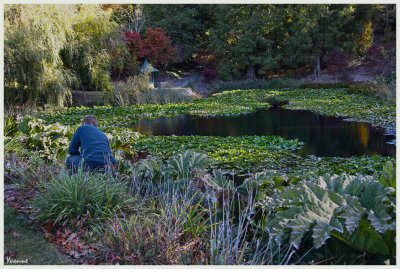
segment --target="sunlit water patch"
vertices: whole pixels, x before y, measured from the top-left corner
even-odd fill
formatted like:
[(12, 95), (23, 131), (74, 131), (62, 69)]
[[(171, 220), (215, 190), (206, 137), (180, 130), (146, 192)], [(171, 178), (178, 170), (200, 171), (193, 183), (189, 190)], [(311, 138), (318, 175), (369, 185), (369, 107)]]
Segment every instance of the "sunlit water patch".
[(298, 139), (306, 144), (299, 151), (300, 155), (330, 156), (347, 157), (357, 155), (368, 155), (395, 156), (395, 144), (391, 143), (394, 139), (394, 134), (387, 133), (382, 129), (372, 127), (369, 123), (362, 122), (346, 121), (339, 117), (324, 116), (307, 111), (276, 108), (237, 116), (221, 117), (206, 117), (189, 115), (157, 118), (153, 119), (140, 119), (134, 127), (142, 134), (151, 135), (172, 135), (183, 136), (190, 135), (213, 136), (237, 136), (252, 135), (267, 136), (276, 135), (288, 139)]

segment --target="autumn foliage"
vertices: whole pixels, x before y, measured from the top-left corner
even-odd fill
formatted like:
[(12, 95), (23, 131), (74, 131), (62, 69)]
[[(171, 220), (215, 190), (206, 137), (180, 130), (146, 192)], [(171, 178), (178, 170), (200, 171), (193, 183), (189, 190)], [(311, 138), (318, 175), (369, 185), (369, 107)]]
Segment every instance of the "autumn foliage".
[(155, 65), (164, 66), (171, 62), (173, 62), (176, 60), (176, 56), (177, 50), (171, 44), (170, 38), (166, 35), (163, 29), (159, 27), (154, 29), (150, 28), (147, 29), (143, 40), (140, 33), (134, 33), (132, 30), (123, 32), (123, 34), (129, 48), (130, 52), (139, 58), (147, 58), (149, 62)]

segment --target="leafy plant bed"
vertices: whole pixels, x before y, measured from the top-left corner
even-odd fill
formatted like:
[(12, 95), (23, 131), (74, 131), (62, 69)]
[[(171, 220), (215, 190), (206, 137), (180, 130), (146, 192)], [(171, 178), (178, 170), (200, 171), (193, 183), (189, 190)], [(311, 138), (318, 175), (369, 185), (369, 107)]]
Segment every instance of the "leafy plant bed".
[[(210, 137), (200, 136), (145, 136), (127, 128), (139, 118), (191, 114), (213, 116), (247, 113), (269, 106), (259, 96), (276, 96), (280, 99), (290, 101), (286, 108), (311, 110), (321, 114), (346, 116), (351, 119), (364, 120), (386, 128), (395, 126), (395, 106), (380, 100), (356, 94), (348, 94), (344, 89), (333, 89), (326, 92), (312, 89), (283, 89), (279, 90), (256, 90), (223, 92), (212, 97), (182, 104), (133, 106), (125, 108), (116, 107), (70, 108), (55, 114), (42, 114), (39, 120), (29, 116), (20, 124), (13, 124), (12, 119), (7, 119), (5, 146), (7, 156), (5, 166), (8, 180), (23, 189), (35, 189), (41, 193), (31, 196), (33, 208), (24, 206), (24, 210), (50, 230), (48, 237), (58, 242), (70, 241), (79, 263), (140, 264), (313, 264), (315, 256), (318, 263), (331, 264), (381, 264), (387, 261), (393, 262), (395, 215), (394, 205), (395, 201), (395, 158), (376, 156), (354, 156), (349, 158), (300, 156), (295, 152), (303, 145), (301, 141), (284, 139), (277, 136)], [(98, 115), (101, 129), (109, 136), (113, 150), (117, 153), (118, 171), (114, 176), (77, 176), (72, 178), (58, 167), (55, 173), (49, 173), (41, 167), (51, 167), (52, 161), (62, 165), (70, 138), (83, 116), (89, 114)], [(343, 240), (335, 240), (340, 236), (344, 237), (347, 251), (339, 261), (332, 258), (335, 248), (342, 248)], [(359, 240), (367, 229), (374, 241), (367, 244)], [(11, 154), (22, 154), (27, 160), (25, 164), (12, 160)], [(91, 192), (80, 193), (86, 183), (93, 185)], [(234, 184), (228, 177), (240, 176), (243, 181)], [(95, 247), (84, 247), (81, 240), (91, 241)], [(287, 227), (275, 226), (274, 222), (287, 221)], [(367, 203), (369, 195), (375, 197), (376, 204)], [(146, 156), (135, 155), (137, 151), (146, 152)], [(376, 251), (376, 246), (383, 246), (381, 250)], [(133, 153), (130, 161), (125, 157)], [(362, 254), (365, 259), (358, 259)]]
[(253, 112), (259, 109), (271, 107), (268, 103), (264, 102), (260, 97), (268, 98), (273, 96), (279, 99), (288, 101), (287, 109), (302, 110), (309, 110), (323, 115), (340, 116), (354, 120), (368, 122), (375, 126), (386, 128), (395, 128), (395, 104), (382, 100), (360, 94), (348, 94), (347, 89), (331, 89), (327, 91), (316, 89), (279, 89), (277, 90), (236, 90), (228, 91), (216, 94), (212, 97), (192, 101), (192, 102), (181, 104), (150, 105), (123, 107), (116, 107), (106, 106), (89, 108), (85, 107), (69, 108), (54, 114), (43, 114), (39, 116), (48, 123), (53, 123), (57, 122), (62, 124), (73, 125), (78, 124), (84, 115), (91, 114), (99, 117), (99, 125), (104, 129), (117, 126), (122, 127), (133, 125), (138, 118), (151, 118), (163, 116), (170, 116), (191, 114), (192, 115), (217, 116), (227, 116)]
[[(317, 263), (334, 264), (340, 263), (331, 259), (335, 247), (340, 250), (341, 264), (381, 264), (387, 261), (394, 262), (393, 256), (395, 232), (395, 167), (390, 163), (376, 170), (374, 176), (325, 175), (321, 177), (305, 172), (295, 177), (275, 170), (249, 174), (241, 185), (236, 187), (223, 175), (222, 171), (214, 169), (211, 174), (197, 169), (208, 168), (213, 163), (206, 155), (190, 151), (171, 156), (165, 161), (147, 159), (132, 167), (130, 176), (123, 177), (122, 181), (110, 176), (109, 185), (111, 189), (117, 187), (123, 182), (129, 186), (129, 192), (136, 202), (131, 205), (128, 211), (121, 208), (121, 212), (101, 219), (82, 210), (72, 211), (85, 206), (85, 201), (92, 199), (101, 201), (104, 197), (90, 191), (85, 197), (79, 194), (75, 197), (76, 203), (66, 203), (73, 215), (65, 215), (66, 211), (59, 207), (54, 210), (44, 203), (35, 203), (55, 194), (66, 197), (73, 193), (74, 185), (69, 184), (68, 175), (62, 172), (40, 189), (40, 193), (33, 198), (35, 209), (25, 206), (18, 206), (43, 224), (46, 240), (57, 244), (78, 263), (103, 264), (290, 264), (314, 264), (313, 258), (318, 257)], [(83, 185), (91, 176), (79, 173), (73, 180)], [(346, 246), (342, 246), (343, 242), (330, 239), (328, 234), (335, 232), (333, 238), (344, 237)], [(199, 180), (207, 180), (209, 186), (202, 190)], [(53, 220), (64, 217), (63, 228)], [(280, 220), (290, 222), (288, 226), (276, 225)], [(303, 255), (305, 249), (313, 250), (312, 255)], [(13, 197), (22, 197), (15, 195), (5, 195), (9, 203)], [(237, 192), (242, 195), (239, 201), (235, 199)], [(293, 256), (279, 257), (290, 253), (298, 253)], [(228, 244), (227, 248), (220, 248), (220, 244)], [(237, 256), (239, 249), (246, 253)], [(369, 240), (362, 240), (365, 232)], [(354, 262), (361, 254), (364, 258)], [(371, 202), (371, 197), (375, 197), (375, 202)], [(218, 192), (227, 195), (217, 196)]]
[(371, 174), (389, 160), (395, 161), (394, 157), (366, 156), (354, 156), (349, 158), (331, 157), (318, 157), (312, 156), (302, 157), (296, 154), (295, 150), (301, 147), (301, 142), (294, 140), (286, 140), (280, 137), (270, 136), (272, 137), (256, 136), (232, 137), (184, 136), (146, 136), (142, 135), (134, 142), (134, 148), (141, 150), (146, 150), (155, 158), (167, 158), (179, 152), (190, 149), (202, 152), (211, 157), (214, 162), (212, 167), (230, 171), (234, 170), (236, 174), (240, 175), (257, 172), (266, 169), (270, 169), (293, 174), (305, 172), (314, 172), (321, 175), (326, 173), (337, 174), (344, 172), (351, 174)]

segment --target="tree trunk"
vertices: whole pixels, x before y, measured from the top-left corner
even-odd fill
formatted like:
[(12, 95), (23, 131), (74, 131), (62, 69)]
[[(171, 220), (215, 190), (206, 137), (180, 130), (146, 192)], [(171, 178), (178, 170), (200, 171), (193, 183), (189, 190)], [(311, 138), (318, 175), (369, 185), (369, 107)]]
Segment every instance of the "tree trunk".
[(247, 72), (247, 78), (251, 80), (255, 80), (256, 79), (255, 72), (255, 66), (252, 64), (251, 63), (248, 67)]
[(85, 104), (87, 103), (85, 92), (85, 88), (84, 87), (82, 83), (83, 97)]
[(320, 61), (320, 57), (319, 54), (316, 58), (316, 65), (314, 69), (314, 79), (316, 79), (320, 77), (321, 73)]

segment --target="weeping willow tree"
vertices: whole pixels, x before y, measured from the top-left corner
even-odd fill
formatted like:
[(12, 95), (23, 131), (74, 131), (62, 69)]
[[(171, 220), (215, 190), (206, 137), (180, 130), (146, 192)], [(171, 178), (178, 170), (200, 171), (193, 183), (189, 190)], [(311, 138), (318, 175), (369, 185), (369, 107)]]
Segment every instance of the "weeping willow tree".
[(74, 71), (79, 80), (79, 82), (74, 89), (81, 90), (95, 90), (112, 91), (112, 84), (110, 76), (111, 64), (113, 62), (112, 55), (117, 49), (122, 50), (125, 44), (118, 33), (118, 25), (110, 20), (112, 10), (105, 11), (98, 5), (76, 5), (76, 15), (73, 21), (74, 34), (68, 38), (67, 43), (61, 54), (65, 66)]
[(111, 37), (117, 33), (117, 26), (110, 21), (110, 12), (104, 11), (97, 5), (5, 5), (5, 12), (4, 28), (5, 36), (4, 44), (5, 90), (5, 99), (6, 105), (31, 102), (41, 104), (50, 104), (62, 106), (71, 101), (71, 89), (81, 90), (86, 88), (106, 90), (111, 90), (110, 67), (110, 51), (116, 46)]
[(6, 104), (13, 103), (24, 103), (28, 101), (43, 103), (50, 103), (58, 105), (62, 105), (71, 98), (69, 87), (76, 82), (76, 78), (72, 72), (64, 68), (60, 56), (60, 52), (63, 48), (66, 42), (67, 38), (72, 32), (72, 25), (70, 19), (74, 12), (71, 7), (54, 5), (5, 5), (5, 11), (4, 30), (5, 34), (4, 38), (4, 56), (5, 100)]

